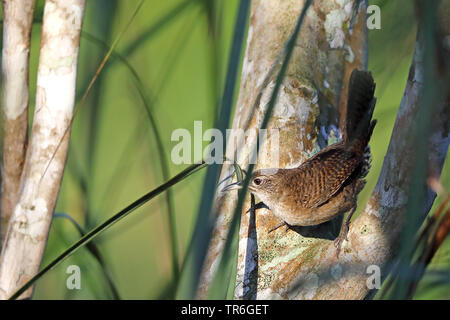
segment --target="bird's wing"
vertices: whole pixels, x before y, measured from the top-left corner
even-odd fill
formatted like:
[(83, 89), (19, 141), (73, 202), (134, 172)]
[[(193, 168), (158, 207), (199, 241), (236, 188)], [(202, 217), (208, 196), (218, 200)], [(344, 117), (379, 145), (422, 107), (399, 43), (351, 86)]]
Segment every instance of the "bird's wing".
[(314, 208), (320, 206), (331, 198), (341, 187), (361, 163), (361, 159), (353, 152), (349, 151), (344, 148), (326, 148), (304, 163), (296, 170), (298, 175), (296, 180), (300, 182), (300, 190), (298, 190), (302, 197), (300, 201), (303, 207), (308, 208)]

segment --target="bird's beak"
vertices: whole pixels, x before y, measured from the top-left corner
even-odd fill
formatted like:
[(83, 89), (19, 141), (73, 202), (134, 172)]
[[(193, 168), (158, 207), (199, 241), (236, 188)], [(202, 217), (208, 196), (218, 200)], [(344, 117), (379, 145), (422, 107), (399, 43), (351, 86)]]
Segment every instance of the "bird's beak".
[(242, 182), (238, 181), (238, 182), (233, 183), (226, 186), (222, 189), (222, 192), (227, 192), (233, 190), (237, 190), (242, 188)]

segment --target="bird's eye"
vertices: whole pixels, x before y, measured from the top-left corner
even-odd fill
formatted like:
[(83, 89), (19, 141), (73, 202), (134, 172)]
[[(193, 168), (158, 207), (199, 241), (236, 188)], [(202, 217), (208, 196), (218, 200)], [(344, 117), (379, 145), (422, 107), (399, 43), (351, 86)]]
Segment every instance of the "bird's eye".
[(262, 181), (261, 179), (257, 178), (253, 180), (254, 184), (256, 185), (260, 185)]

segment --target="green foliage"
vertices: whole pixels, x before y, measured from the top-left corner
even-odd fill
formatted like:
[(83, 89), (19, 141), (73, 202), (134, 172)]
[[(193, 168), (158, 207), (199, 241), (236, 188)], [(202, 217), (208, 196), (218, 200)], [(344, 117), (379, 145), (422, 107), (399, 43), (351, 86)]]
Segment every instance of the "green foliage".
[(162, 185), (147, 193), (117, 213), (95, 228), (82, 236), (78, 241), (67, 249), (50, 263), (43, 268), (34, 276), (13, 294), (9, 299), (15, 299), (17, 298), (46, 273), (52, 269), (80, 248), (86, 245), (101, 233), (109, 228), (135, 210), (154, 198), (155, 197), (164, 192), (177, 183), (183, 180), (193, 173), (206, 166), (204, 162), (192, 165), (175, 176)]

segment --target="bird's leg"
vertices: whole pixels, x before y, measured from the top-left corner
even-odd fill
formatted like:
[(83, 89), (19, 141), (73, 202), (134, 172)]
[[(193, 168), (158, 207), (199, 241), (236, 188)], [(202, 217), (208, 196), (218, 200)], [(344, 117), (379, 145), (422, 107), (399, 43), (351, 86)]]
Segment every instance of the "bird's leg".
[[(270, 209), (265, 203), (261, 202), (257, 203), (258, 204), (253, 205), (254, 197), (252, 193), (252, 206), (248, 209), (246, 213), (252, 211), (256, 213), (256, 210), (261, 209), (266, 209), (270, 210)], [(288, 230), (290, 227), (286, 222), (282, 221), (282, 222), (269, 230), (268, 233), (270, 233), (281, 227), (286, 225)]]
[(340, 235), (334, 240), (334, 244), (337, 250), (336, 255), (337, 253), (337, 257), (339, 257), (339, 255), (343, 241), (345, 240), (348, 241), (347, 235), (348, 236), (349, 227), (352, 216), (356, 210), (357, 206), (355, 205), (351, 210), (342, 226), (342, 231)]
[(284, 221), (282, 221), (282, 222), (278, 224), (274, 227), (269, 230), (268, 233), (270, 233), (274, 231), (283, 226), (287, 226), (287, 227), (286, 231), (287, 230), (291, 227)]
[(257, 203), (252, 209), (252, 207), (248, 209), (246, 213), (250, 212), (251, 210), (255, 210), (255, 211), (259, 209), (264, 209), (262, 208), (266, 209), (270, 210), (270, 209), (267, 205), (262, 202)]

